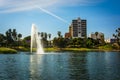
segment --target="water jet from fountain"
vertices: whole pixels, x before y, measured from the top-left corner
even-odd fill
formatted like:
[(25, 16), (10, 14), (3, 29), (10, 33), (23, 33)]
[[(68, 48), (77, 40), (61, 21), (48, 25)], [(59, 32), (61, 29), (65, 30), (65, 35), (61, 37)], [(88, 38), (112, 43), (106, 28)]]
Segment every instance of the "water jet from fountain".
[(41, 44), (41, 40), (39, 39), (41, 39), (39, 33), (38, 35), (38, 31), (35, 24), (32, 24), (31, 31), (31, 54), (33, 50), (33, 47), (36, 47), (36, 53), (39, 54), (43, 54), (44, 52)]

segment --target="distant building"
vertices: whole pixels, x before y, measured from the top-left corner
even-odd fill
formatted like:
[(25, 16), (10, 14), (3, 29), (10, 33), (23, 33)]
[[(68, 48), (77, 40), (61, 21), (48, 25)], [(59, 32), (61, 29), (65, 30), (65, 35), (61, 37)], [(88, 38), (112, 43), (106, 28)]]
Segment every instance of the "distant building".
[(71, 36), (69, 32), (67, 33), (65, 33), (65, 38), (70, 38)]
[(86, 20), (83, 20), (79, 18), (78, 19), (72, 20), (72, 22), (70, 26), (69, 27), (69, 32), (67, 33), (65, 33), (65, 38), (69, 38), (67, 37), (71, 38), (69, 37), (75, 38), (79, 38), (77, 37), (82, 38), (88, 37), (87, 36), (87, 29), (86, 31), (87, 24)]
[(97, 36), (95, 33), (91, 33), (90, 36), (90, 38), (95, 39), (104, 39), (104, 34), (100, 32), (98, 32)]
[(106, 43), (110, 43), (110, 39), (106, 39), (105, 41)]
[(106, 39), (105, 42), (107, 43), (111, 43), (112, 44), (117, 42), (117, 39), (113, 38), (109, 39)]
[(117, 41), (117, 39), (113, 38), (111, 40), (110, 38), (110, 43), (116, 43)]

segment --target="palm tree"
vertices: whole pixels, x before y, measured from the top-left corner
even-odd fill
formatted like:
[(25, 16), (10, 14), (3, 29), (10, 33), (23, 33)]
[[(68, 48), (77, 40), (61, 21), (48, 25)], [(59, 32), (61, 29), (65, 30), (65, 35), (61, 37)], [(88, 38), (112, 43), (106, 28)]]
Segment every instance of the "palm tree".
[(58, 33), (58, 37), (61, 37), (61, 31), (58, 31), (57, 35)]
[(48, 34), (49, 40), (51, 38), (51, 34)]
[(44, 37), (47, 41), (47, 33), (45, 31), (44, 36)]
[(51, 45), (51, 40), (50, 42), (51, 34), (48, 34), (49, 39), (48, 44), (49, 45)]
[(114, 37), (116, 38), (116, 35), (114, 33), (113, 36)]
[(23, 35), (19, 33), (18, 36), (19, 41), (20, 39), (22, 36)]
[(17, 34), (16, 29), (13, 29), (12, 36), (13, 40), (16, 41), (17, 39)]
[(97, 40), (98, 33), (99, 32), (95, 32), (96, 38)]
[(120, 28), (116, 29), (116, 34), (113, 34), (113, 38), (114, 36), (117, 40), (117, 43), (120, 44)]
[(12, 30), (10, 29), (7, 31), (10, 33), (12, 33)]
[(19, 33), (18, 36), (18, 47), (20, 44), (20, 39), (22, 36), (23, 35)]
[(103, 45), (104, 45), (105, 41), (104, 40), (104, 35), (99, 36), (101, 37), (100, 40)]
[(43, 40), (44, 35), (43, 31), (42, 33), (41, 31), (41, 37)]

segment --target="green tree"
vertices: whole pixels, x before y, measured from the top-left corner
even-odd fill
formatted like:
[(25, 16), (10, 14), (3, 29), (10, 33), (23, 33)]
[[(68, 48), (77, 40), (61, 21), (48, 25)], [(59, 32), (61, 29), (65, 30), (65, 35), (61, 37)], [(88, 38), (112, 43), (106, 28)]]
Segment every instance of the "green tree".
[(6, 37), (2, 34), (0, 32), (0, 46), (5, 46)]
[(101, 37), (100, 40), (101, 44), (104, 45), (105, 43), (104, 39), (104, 35), (99, 36)]
[(113, 34), (113, 38), (114, 36), (117, 40), (117, 44), (118, 43), (120, 47), (120, 28), (119, 28), (117, 29), (116, 30), (116, 34)]
[(46, 31), (44, 34), (44, 37), (47, 41), (47, 36), (48, 38)]
[(48, 36), (46, 32), (41, 32), (41, 37), (42, 39), (41, 40), (43, 47), (47, 47), (48, 45), (48, 41), (47, 40)]
[(48, 40), (48, 45), (51, 46), (51, 41), (50, 40), (51, 36), (50, 32), (48, 35), (49, 41)]
[(13, 29), (13, 32), (11, 32), (12, 34), (12, 39), (15, 41), (17, 41), (17, 34), (16, 29)]
[(50, 41), (51, 35), (51, 34), (48, 34), (49, 39)]
[(53, 45), (57, 47), (62, 48), (66, 47), (66, 45), (67, 43), (65, 38), (56, 38), (56, 36), (53, 40)]
[(12, 30), (10, 28), (7, 32), (6, 30), (6, 41), (7, 39), (6, 43), (8, 47), (9, 45), (11, 47), (13, 42), (14, 42), (13, 38), (12, 37)]
[(92, 38), (88, 38), (86, 42), (86, 47), (90, 48), (94, 46), (94, 43)]
[(30, 48), (31, 36), (29, 36), (25, 37), (22, 41), (22, 44), (23, 46), (28, 48), (29, 46)]
[(59, 38), (60, 36), (61, 38), (61, 31), (58, 31), (57, 33)]
[(22, 34), (19, 33), (18, 35), (19, 41), (21, 37), (22, 39)]
[(44, 35), (43, 31), (42, 33), (41, 31), (41, 37), (43, 40)]
[(98, 33), (99, 32), (95, 32), (96, 38), (97, 40)]
[(18, 46), (20, 46), (20, 41), (21, 43), (20, 38), (22, 38), (22, 34), (19, 33), (18, 36)]

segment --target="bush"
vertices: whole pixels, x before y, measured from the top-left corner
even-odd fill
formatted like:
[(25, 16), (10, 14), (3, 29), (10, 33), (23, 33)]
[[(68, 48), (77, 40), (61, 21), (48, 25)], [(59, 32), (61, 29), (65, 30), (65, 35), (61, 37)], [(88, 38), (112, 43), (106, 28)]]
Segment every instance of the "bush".
[(113, 49), (119, 49), (120, 47), (118, 43), (113, 43), (112, 45)]

